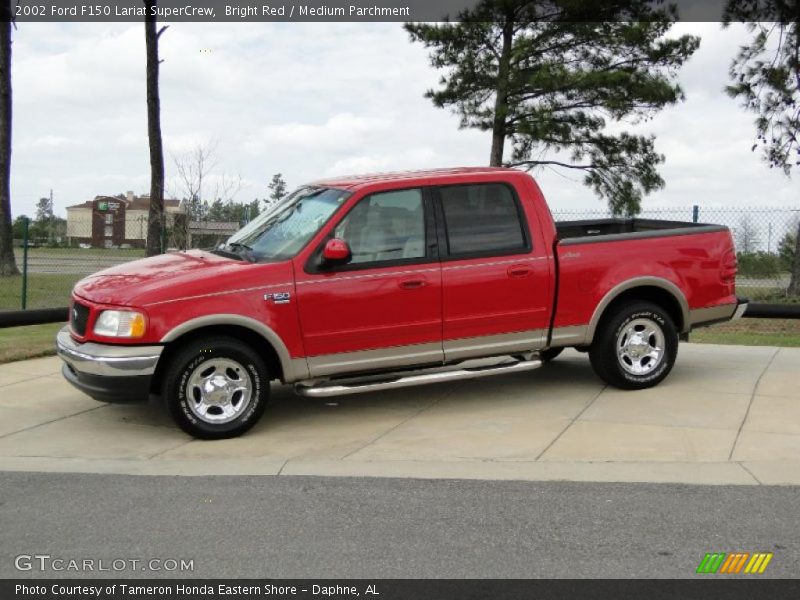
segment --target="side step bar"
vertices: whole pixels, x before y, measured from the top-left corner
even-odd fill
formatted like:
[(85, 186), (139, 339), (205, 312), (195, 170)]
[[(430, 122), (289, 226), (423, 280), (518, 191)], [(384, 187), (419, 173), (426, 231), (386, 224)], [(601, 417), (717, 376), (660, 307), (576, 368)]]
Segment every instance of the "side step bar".
[(401, 388), (425, 384), (483, 377), (508, 373), (533, 370), (542, 366), (542, 361), (537, 358), (526, 360), (519, 360), (486, 366), (448, 370), (442, 370), (438, 366), (436, 371), (424, 372), (419, 371), (406, 375), (384, 375), (382, 379), (353, 379), (345, 381), (301, 382), (295, 384), (295, 392), (302, 396), (318, 398)]

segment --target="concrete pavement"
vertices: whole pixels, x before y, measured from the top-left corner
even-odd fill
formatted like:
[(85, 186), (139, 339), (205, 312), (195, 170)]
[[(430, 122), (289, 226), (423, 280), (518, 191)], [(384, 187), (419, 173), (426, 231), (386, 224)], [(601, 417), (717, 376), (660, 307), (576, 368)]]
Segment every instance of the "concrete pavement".
[(158, 404), (106, 405), (95, 402), (69, 386), (60, 375), (60, 360), (49, 358), (0, 365), (0, 470), (192, 475), (253, 474), (365, 476), (484, 479), (702, 483), (707, 484), (800, 484), (800, 349), (682, 344), (674, 372), (656, 389), (628, 393), (604, 386), (594, 375), (585, 356), (571, 350), (536, 372), (322, 400), (296, 397), (288, 387), (274, 386), (272, 403), (257, 426), (242, 438), (212, 442), (194, 440), (178, 430)]

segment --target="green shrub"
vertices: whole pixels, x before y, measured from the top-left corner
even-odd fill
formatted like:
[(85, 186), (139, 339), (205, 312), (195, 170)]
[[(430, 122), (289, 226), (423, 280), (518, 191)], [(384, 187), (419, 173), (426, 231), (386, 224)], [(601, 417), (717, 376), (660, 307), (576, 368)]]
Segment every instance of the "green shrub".
[(746, 253), (738, 253), (737, 257), (738, 261), (738, 275), (748, 277), (773, 277), (777, 276), (781, 273), (782, 269), (781, 261), (778, 255), (762, 251)]

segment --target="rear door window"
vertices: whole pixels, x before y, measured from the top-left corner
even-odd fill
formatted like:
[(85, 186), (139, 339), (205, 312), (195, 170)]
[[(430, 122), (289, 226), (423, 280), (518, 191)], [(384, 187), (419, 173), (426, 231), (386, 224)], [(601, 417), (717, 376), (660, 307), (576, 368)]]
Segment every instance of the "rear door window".
[(525, 252), (529, 249), (521, 208), (515, 196), (507, 185), (498, 183), (449, 186), (442, 187), (438, 190), (444, 217), (449, 255), (454, 258), (473, 255), (480, 256), (496, 254), (510, 254), (516, 251)]

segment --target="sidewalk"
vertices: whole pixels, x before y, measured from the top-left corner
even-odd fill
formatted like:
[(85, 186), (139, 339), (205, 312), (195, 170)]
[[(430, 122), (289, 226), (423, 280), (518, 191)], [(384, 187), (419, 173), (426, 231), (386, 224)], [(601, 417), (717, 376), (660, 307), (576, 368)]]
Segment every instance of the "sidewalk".
[(674, 372), (657, 388), (636, 393), (607, 388), (594, 376), (586, 356), (571, 350), (536, 372), (322, 400), (296, 397), (288, 387), (274, 387), (272, 402), (260, 423), (242, 438), (212, 442), (194, 440), (178, 430), (158, 404), (102, 405), (81, 394), (62, 379), (57, 357), (0, 365), (0, 470), (192, 475), (259, 474), (369, 476), (437, 478), (657, 482), (716, 484), (800, 484), (800, 349), (682, 344)]

